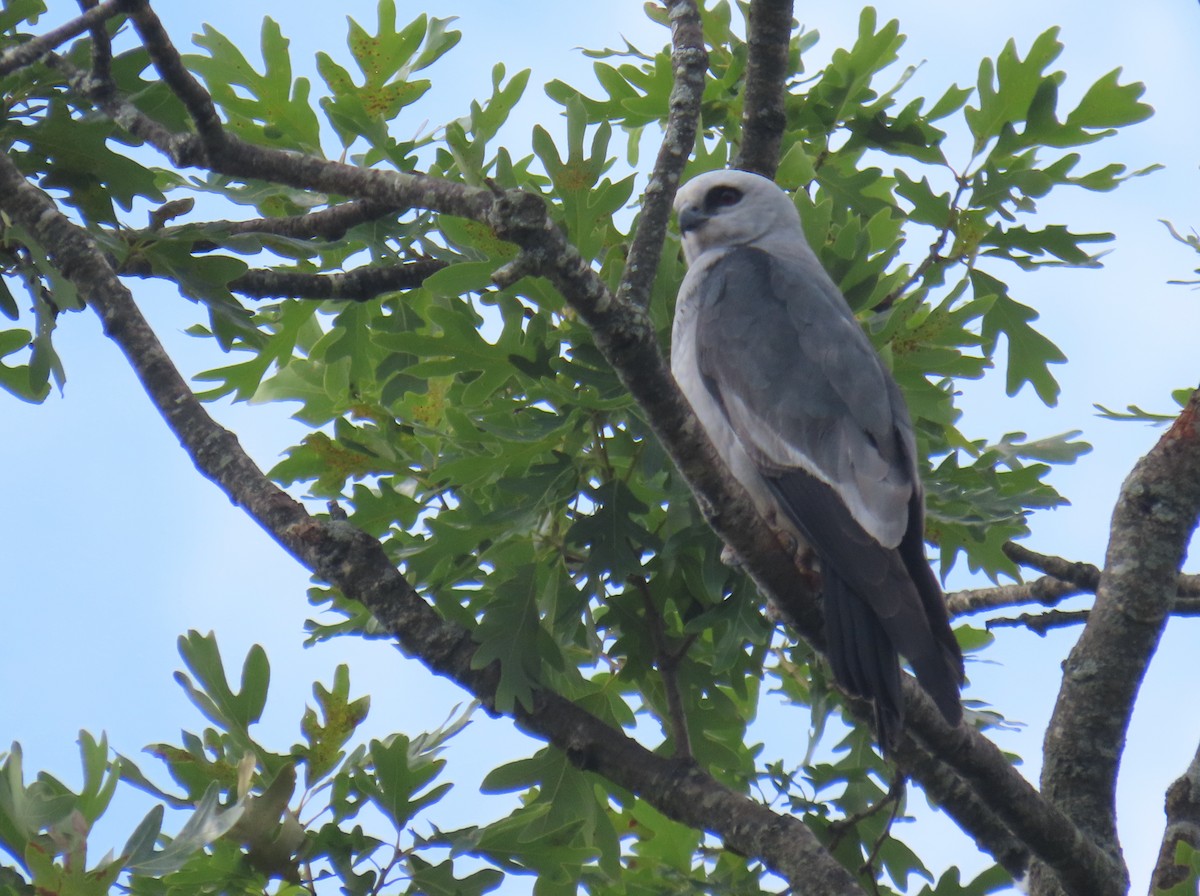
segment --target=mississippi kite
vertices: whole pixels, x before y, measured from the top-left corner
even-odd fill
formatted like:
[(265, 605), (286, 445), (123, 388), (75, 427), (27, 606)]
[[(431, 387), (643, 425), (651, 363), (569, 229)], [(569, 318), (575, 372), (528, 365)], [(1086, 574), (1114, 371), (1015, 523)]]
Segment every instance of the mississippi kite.
[(874, 701), (878, 738), (885, 749), (895, 744), (903, 724), (898, 656), (903, 654), (949, 724), (961, 721), (962, 654), (952, 632), (942, 592), (924, 554), (924, 497), (917, 470), (914, 432), (902, 395), (838, 290), (806, 242), (798, 213), (789, 196), (764, 176), (727, 169), (702, 174), (681, 187), (675, 202), (688, 270), (679, 293), (672, 334), (672, 371), (716, 448), (769, 523), (812, 548), (820, 562), (829, 658), (837, 681), (849, 691)]

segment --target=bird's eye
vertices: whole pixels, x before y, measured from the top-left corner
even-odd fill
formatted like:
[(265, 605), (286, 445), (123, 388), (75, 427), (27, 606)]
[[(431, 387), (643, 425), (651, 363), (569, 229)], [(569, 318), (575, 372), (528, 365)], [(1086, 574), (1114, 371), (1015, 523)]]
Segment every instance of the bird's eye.
[(734, 206), (742, 199), (743, 195), (741, 191), (731, 186), (718, 186), (709, 190), (705, 197), (705, 209), (710, 213)]

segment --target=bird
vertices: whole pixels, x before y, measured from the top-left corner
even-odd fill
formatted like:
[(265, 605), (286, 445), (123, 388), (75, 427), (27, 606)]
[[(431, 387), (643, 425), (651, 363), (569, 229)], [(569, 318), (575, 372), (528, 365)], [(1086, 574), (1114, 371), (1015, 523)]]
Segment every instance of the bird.
[(789, 195), (768, 178), (745, 170), (715, 170), (695, 176), (678, 190), (674, 203), (687, 270), (678, 293), (672, 328), (671, 370), (716, 450), (767, 522), (797, 546), (807, 545), (819, 562), (827, 653), (836, 682), (848, 692), (873, 702), (876, 737), (885, 753), (895, 747), (904, 725), (898, 654), (903, 655), (947, 722), (956, 727), (962, 720), (963, 655), (952, 631), (943, 592), (925, 554), (924, 501), (913, 426), (901, 391), (840, 292), (808, 244), (796, 206)]

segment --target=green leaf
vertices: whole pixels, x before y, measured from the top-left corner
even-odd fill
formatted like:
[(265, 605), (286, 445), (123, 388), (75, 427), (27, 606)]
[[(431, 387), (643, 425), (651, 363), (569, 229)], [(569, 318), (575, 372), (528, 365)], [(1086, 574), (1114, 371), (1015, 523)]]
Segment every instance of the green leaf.
[(261, 31), (261, 49), (264, 66), (263, 73), (257, 72), (235, 44), (208, 24), (204, 24), (202, 33), (195, 38), (196, 44), (209, 52), (208, 56), (189, 55), (184, 57), (189, 67), (204, 79), (216, 105), (225, 113), (226, 126), (237, 135), (251, 142), (321, 155), (318, 119), (309, 102), (310, 83), (304, 78), (293, 79), (287, 39), (283, 37), (278, 24), (269, 18), (264, 18)]
[(349, 697), (349, 667), (340, 663), (336, 670), (332, 690), (327, 689), (319, 683), (314, 683), (313, 692), (321, 714), (321, 720), (313, 709), (307, 707), (300, 725), (308, 745), (301, 748), (306, 764), (305, 779), (307, 788), (311, 788), (329, 774), (345, 756), (342, 748), (365, 718), (369, 710), (370, 696), (364, 696), (351, 701)]
[(1011, 299), (1003, 283), (978, 270), (972, 270), (970, 276), (976, 295), (996, 296), (983, 320), (982, 335), (985, 350), (989, 355), (995, 350), (999, 336), (1005, 335), (1008, 345), (1006, 389), (1008, 395), (1015, 395), (1026, 382), (1031, 383), (1043, 403), (1052, 407), (1057, 403), (1059, 385), (1049, 370), (1049, 365), (1064, 363), (1067, 357), (1047, 338), (1030, 326), (1030, 321), (1038, 319), (1038, 314), (1032, 309)]
[(499, 886), (504, 878), (503, 873), (495, 869), (482, 869), (470, 874), (464, 878), (456, 878), (453, 873), (453, 860), (447, 860), (435, 865), (427, 862), (418, 855), (413, 854), (408, 860), (411, 884), (405, 892), (418, 896), (477, 896)]
[[(220, 787), (214, 781), (208, 788), (179, 833), (162, 849), (136, 862), (129, 863), (126, 868), (132, 875), (161, 877), (178, 870), (195, 854), (231, 830), (242, 815), (244, 807), (240, 802), (227, 809), (222, 809), (219, 802)], [(152, 823), (147, 819), (141, 824), (148, 829)]]
[(7, 0), (0, 12), (0, 32), (9, 32), (14, 30), (17, 25), (24, 23), (35, 24), (42, 13), (46, 12), (46, 6), (43, 0)]
[(1146, 88), (1141, 82), (1125, 85), (1118, 84), (1122, 69), (1117, 68), (1098, 79), (1088, 90), (1079, 104), (1067, 117), (1066, 124), (1075, 127), (1093, 129), (1122, 127), (1145, 120), (1153, 114), (1153, 107), (1139, 101)]
[(270, 675), (269, 663), (266, 653), (260, 645), (253, 645), (247, 654), (242, 670), (240, 691), (235, 693), (227, 681), (216, 640), (215, 634), (202, 635), (194, 630), (178, 639), (179, 651), (196, 683), (184, 673), (176, 672), (175, 678), (193, 702), (209, 720), (232, 733), (246, 733), (251, 725), (259, 720), (265, 704)]
[(984, 59), (980, 65), (977, 84), (977, 107), (967, 106), (964, 115), (975, 140), (975, 153), (979, 152), (990, 139), (999, 136), (1005, 126), (1026, 120), (1032, 103), (1042, 84), (1045, 70), (1061, 53), (1063, 48), (1058, 39), (1059, 27), (1053, 27), (1042, 33), (1034, 42), (1025, 58), (1021, 60), (1014, 42), (1010, 40), (996, 60)]
[(372, 773), (357, 768), (354, 773), (355, 784), (389, 820), (398, 832), (403, 831), (417, 812), (440, 799), (451, 787), (451, 783), (444, 783), (425, 790), (446, 764), (443, 760), (435, 760), (410, 750), (409, 738), (400, 735), (394, 735), (386, 741), (372, 740), (369, 749)]

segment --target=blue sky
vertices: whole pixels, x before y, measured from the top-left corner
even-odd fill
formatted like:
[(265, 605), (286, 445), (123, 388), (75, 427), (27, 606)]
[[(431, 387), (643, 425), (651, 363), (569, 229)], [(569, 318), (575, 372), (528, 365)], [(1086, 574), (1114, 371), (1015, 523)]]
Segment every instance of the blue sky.
[[(64, 394), (34, 408), (0, 394), (0, 467), (8, 500), (2, 528), (6, 570), (0, 582), (5, 642), (0, 655), (0, 742), (21, 741), (28, 769), (46, 769), (77, 782), (77, 730), (107, 731), (113, 747), (129, 755), (203, 722), (173, 681), (176, 637), (188, 629), (215, 630), (228, 664), (237, 667), (251, 643), (265, 645), (275, 670), (262, 740), (283, 751), (300, 735), (296, 726), (314, 679), (329, 682), (338, 662), (350, 663), (353, 693), (370, 692), (374, 704), (364, 731), (371, 736), (435, 728), (466, 695), (380, 642), (343, 641), (302, 649), (308, 576), (192, 468), (90, 313), (62, 319), (56, 341), (70, 377)], [(1062, 26), (1065, 104), (1111, 68), (1124, 66), (1124, 80), (1143, 80), (1156, 117), (1090, 150), (1084, 161), (1167, 166), (1108, 195), (1071, 191), (1041, 202), (1041, 221), (1118, 234), (1102, 271), (1011, 273), (1014, 296), (1042, 312), (1041, 327), (1071, 358), (1057, 373), (1064, 389), (1058, 407), (1046, 410), (1030, 393), (1006, 398), (1000, 375), (967, 389), (967, 432), (992, 438), (1017, 429), (1037, 437), (1079, 428), (1096, 449), (1053, 479), (1073, 505), (1034, 517), (1032, 548), (1100, 564), (1112, 506), (1123, 477), (1159, 435), (1153, 428), (1096, 419), (1091, 404), (1167, 409), (1169, 390), (1197, 384), (1200, 297), (1166, 280), (1189, 276), (1198, 258), (1170, 238), (1158, 219), (1171, 219), (1182, 232), (1200, 224), (1199, 125), (1195, 114), (1200, 8), (1180, 0), (1149, 0), (1112, 17), (1087, 2), (974, 3), (890, 0), (876, 4), (881, 20), (896, 17), (909, 38), (901, 61), (920, 65), (906, 95), (939, 95), (948, 83), (974, 84), (977, 63), (1012, 37), (1022, 51), (1047, 27)], [(435, 88), (398, 129), (440, 123), (464, 113), (471, 98), (486, 93), (493, 62), (534, 69), (529, 91), (506, 135), (524, 148), (533, 123), (555, 124), (558, 110), (538, 86), (558, 76), (595, 93), (581, 46), (660, 45), (666, 34), (642, 18), (640, 2), (611, 2), (599, 17), (580, 4), (537, 2), (522, 4), (432, 2), (398, 3), (401, 22), (419, 14), (458, 15), (464, 43), (431, 71)], [(1180, 698), (1193, 681), (1198, 620), (1172, 621), (1134, 716), (1120, 789), (1119, 819), (1136, 890), (1144, 890), (1162, 830), (1162, 792), (1185, 767), (1200, 739), (1200, 720)], [(971, 696), (993, 703), (1027, 728), (997, 737), (1002, 746), (1025, 755), (1031, 777), (1072, 631), (1046, 637), (1005, 629), (984, 662), (970, 665)], [(282, 3), (160, 4), (160, 13), (180, 46), (207, 20), (255, 57), (261, 15), (272, 15), (292, 40), (293, 62), (301, 71), (321, 48), (345, 59), (343, 13), (373, 27), (374, 2), (343, 2), (336, 13)], [(526, 756), (540, 745), (480, 715), (449, 751), (455, 790), (430, 817), (445, 826), (499, 817), (508, 810), (505, 797), (479, 797), (473, 785), (500, 755)], [(185, 374), (220, 364), (207, 345), (182, 333), (203, 311), (159, 285), (134, 283), (135, 295)], [(267, 468), (304, 432), (283, 407), (217, 405), (211, 410)], [(985, 864), (949, 821), (926, 818), (905, 836), (936, 869), (957, 861), (977, 870)], [(858, 8), (850, 4), (797, 5), (803, 22), (823, 35), (809, 66), (854, 39)], [(805, 719), (767, 700), (755, 732), (771, 755), (802, 754)], [(122, 843), (136, 819), (123, 818), (97, 833), (99, 854)], [(74, 14), (75, 4), (51, 0), (50, 25)], [(951, 587), (971, 584), (957, 569)]]

